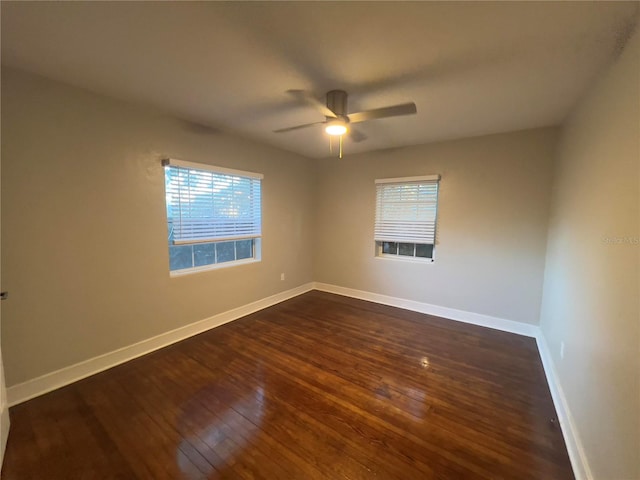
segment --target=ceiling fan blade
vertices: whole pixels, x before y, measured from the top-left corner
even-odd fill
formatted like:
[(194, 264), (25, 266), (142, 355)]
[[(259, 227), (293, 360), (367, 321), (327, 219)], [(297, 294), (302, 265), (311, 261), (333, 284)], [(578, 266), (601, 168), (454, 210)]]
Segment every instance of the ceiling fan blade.
[(359, 130), (353, 128), (349, 128), (349, 136), (352, 141), (356, 142), (360, 142), (366, 140), (368, 137), (363, 133)]
[(349, 114), (348, 117), (350, 123), (357, 123), (370, 120), (403, 115), (415, 114), (417, 110), (415, 103), (410, 103), (403, 104), (375, 109)]
[(299, 100), (310, 105), (314, 107), (319, 111), (325, 116), (328, 117), (337, 118), (337, 115), (323, 103), (308, 92), (301, 90), (287, 90), (287, 93), (293, 96)]
[(320, 124), (326, 123), (324, 122), (318, 121), (320, 122), (316, 122), (285, 128), (279, 129), (272, 131), (275, 133), (282, 133), (305, 128)]

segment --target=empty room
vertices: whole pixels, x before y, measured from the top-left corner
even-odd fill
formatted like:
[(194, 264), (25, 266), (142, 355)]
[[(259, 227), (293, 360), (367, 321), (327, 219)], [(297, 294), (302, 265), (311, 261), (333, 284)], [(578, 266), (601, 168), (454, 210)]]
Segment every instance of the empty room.
[(331, 480), (389, 479), (640, 480), (640, 2), (37, 2), (1, 1), (0, 341), (0, 456), (2, 480), (198, 479)]

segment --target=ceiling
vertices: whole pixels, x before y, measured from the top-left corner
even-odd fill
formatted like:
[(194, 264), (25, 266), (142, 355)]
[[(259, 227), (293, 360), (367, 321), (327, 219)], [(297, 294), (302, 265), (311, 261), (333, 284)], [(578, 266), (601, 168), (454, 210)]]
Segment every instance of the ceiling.
[(182, 118), (228, 131), (310, 157), (328, 157), (328, 139), (320, 126), (276, 135), (271, 130), (325, 119), (311, 107), (299, 104), (284, 92), (289, 89), (307, 89), (321, 98), (328, 89), (348, 90), (350, 112), (415, 101), (418, 111), (416, 115), (376, 120), (358, 126), (370, 138), (360, 143), (345, 142), (345, 152), (351, 153), (559, 124), (602, 69), (608, 65), (623, 46), (637, 20), (638, 2), (155, 2), (1, 2), (2, 63), (103, 94), (160, 108)]

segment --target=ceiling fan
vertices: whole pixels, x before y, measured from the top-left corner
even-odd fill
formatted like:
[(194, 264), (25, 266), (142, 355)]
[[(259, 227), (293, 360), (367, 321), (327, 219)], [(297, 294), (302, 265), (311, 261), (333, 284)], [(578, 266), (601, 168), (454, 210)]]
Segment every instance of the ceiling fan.
[(305, 128), (321, 124), (325, 125), (325, 132), (332, 136), (340, 136), (340, 159), (342, 155), (342, 136), (348, 133), (352, 141), (359, 142), (368, 138), (360, 131), (351, 127), (351, 124), (377, 119), (414, 114), (418, 111), (414, 102), (385, 107), (354, 113), (347, 113), (347, 92), (340, 90), (333, 90), (326, 93), (326, 105), (319, 100), (310, 93), (302, 90), (289, 90), (286, 92), (299, 100), (314, 107), (325, 116), (325, 120), (291, 127), (274, 130), (274, 133), (282, 133)]

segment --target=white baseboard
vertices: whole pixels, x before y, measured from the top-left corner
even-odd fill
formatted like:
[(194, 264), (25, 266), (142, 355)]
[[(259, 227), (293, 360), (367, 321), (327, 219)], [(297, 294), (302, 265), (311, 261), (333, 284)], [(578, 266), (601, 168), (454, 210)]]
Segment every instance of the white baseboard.
[(72, 383), (169, 345), (276, 304), (307, 292), (313, 289), (313, 283), (308, 283), (298, 287), (282, 292), (188, 325), (176, 329), (119, 349), (61, 369), (7, 388), (7, 400), (8, 406), (12, 406)]
[(537, 336), (537, 326), (464, 311), (368, 292), (316, 282), (311, 282), (295, 288), (219, 314), (102, 355), (84, 361), (7, 388), (7, 402), (9, 407), (15, 405), (151, 352), (273, 305), (315, 289), (370, 301), (473, 324), (533, 337)]
[(581, 440), (576, 427), (567, 401), (557, 375), (554, 363), (545, 338), (541, 331), (540, 331), (536, 338), (538, 348), (555, 408), (573, 469), (576, 480), (593, 480), (593, 478)]
[(318, 282), (314, 282), (314, 289), (418, 312), (517, 334), (535, 338), (553, 400), (576, 480), (594, 480), (591, 472), (572, 416), (561, 386), (550, 354), (545, 340), (538, 326), (460, 310), (369, 292)]
[(314, 282), (314, 288), (321, 291), (342, 295), (372, 302), (396, 307), (453, 320), (508, 332), (530, 337), (536, 337), (538, 333), (538, 327), (534, 325), (466, 311), (445, 307), (369, 292), (368, 292), (324, 283)]
[(289, 299), (314, 289), (414, 311), (453, 320), (536, 338), (542, 362), (576, 479), (577, 480), (592, 480), (593, 478), (579, 437), (545, 340), (538, 326), (466, 311), (440, 306), (318, 282), (312, 282), (300, 286), (225, 312), (137, 343), (7, 388), (7, 406), (15, 405), (164, 347)]

